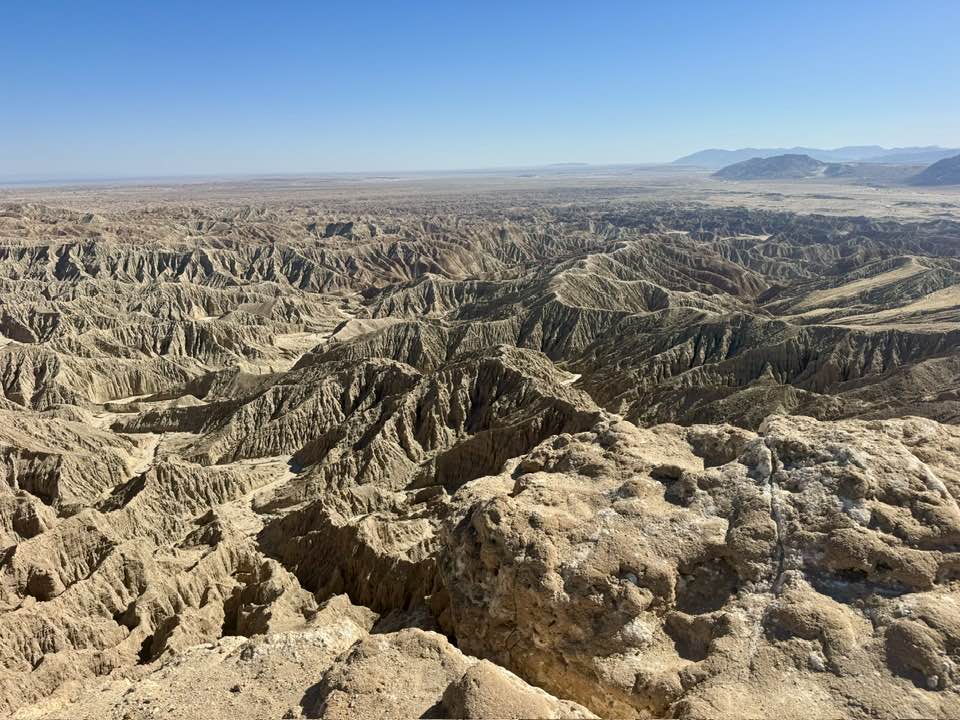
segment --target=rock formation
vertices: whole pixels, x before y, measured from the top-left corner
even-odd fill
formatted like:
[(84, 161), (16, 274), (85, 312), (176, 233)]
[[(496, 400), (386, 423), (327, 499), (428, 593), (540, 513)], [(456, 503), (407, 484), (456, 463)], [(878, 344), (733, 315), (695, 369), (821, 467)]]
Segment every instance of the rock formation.
[(608, 190), (575, 203), (511, 194), (324, 209), (307, 202), (107, 204), (95, 211), (9, 202), (0, 211), (0, 715), (24, 718), (499, 717), (952, 717), (960, 714), (960, 289), (960, 221), (947, 217), (916, 222), (622, 200)]

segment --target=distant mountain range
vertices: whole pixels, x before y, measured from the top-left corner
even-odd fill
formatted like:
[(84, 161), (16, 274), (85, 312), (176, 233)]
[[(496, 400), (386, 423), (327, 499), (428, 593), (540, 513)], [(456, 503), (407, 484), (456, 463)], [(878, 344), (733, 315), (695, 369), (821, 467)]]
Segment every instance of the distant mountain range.
[(895, 165), (864, 162), (824, 162), (806, 154), (789, 153), (770, 157), (755, 157), (728, 165), (713, 173), (714, 177), (726, 180), (791, 180), (813, 178), (845, 177), (854, 181), (878, 181), (888, 184), (908, 184), (931, 186), (960, 185), (960, 154), (940, 160), (917, 173), (914, 164), (903, 164)]
[(888, 148), (873, 145), (867, 146), (847, 146), (834, 149), (824, 149), (797, 147), (791, 148), (745, 148), (734, 150), (712, 149), (702, 150), (675, 160), (673, 164), (718, 169), (736, 163), (755, 158), (764, 158), (786, 155), (805, 155), (822, 162), (857, 162), (907, 164), (928, 164), (960, 153), (960, 149), (943, 148), (939, 146)]

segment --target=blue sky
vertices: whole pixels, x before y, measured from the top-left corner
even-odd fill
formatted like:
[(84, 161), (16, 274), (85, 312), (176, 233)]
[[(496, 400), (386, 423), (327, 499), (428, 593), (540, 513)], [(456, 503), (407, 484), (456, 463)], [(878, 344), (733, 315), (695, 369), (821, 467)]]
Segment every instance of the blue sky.
[(705, 147), (960, 144), (960, 1), (902, 2), (602, 2), (458, 2), (234, 2), (5, 0), (0, 25), (0, 177), (22, 178), (437, 169), (505, 166), (575, 161), (596, 163), (662, 161)]

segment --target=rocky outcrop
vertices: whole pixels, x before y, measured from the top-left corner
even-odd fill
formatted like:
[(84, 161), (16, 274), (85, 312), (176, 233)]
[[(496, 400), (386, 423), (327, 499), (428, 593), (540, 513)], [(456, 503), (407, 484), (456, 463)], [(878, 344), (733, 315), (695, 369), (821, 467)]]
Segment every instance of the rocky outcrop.
[(237, 207), (111, 204), (95, 214), (35, 205), (0, 206), (0, 715), (19, 717), (557, 717), (719, 717), (743, 715), (879, 718), (960, 715), (960, 620), (955, 609), (960, 562), (960, 363), (957, 359), (960, 225), (948, 218), (908, 223), (637, 201), (611, 195), (586, 202), (492, 193), (467, 211), (452, 194), (444, 203), (374, 208), (346, 201), (322, 214), (308, 204)]
[(724, 716), (745, 707), (786, 716), (951, 716), (960, 706), (960, 689), (954, 680), (954, 582), (960, 521), (956, 430), (918, 419), (837, 424), (787, 417), (770, 419), (757, 434), (716, 426), (638, 428), (611, 421), (588, 433), (554, 437), (499, 475), (465, 485), (454, 497), (441, 566), (457, 638), (464, 651), (492, 659), (534, 683), (608, 716)]
[(414, 628), (374, 635), (376, 615), (338, 595), (300, 627), (251, 637), (229, 636), (164, 655), (159, 662), (100, 681), (93, 693), (64, 692), (36, 706), (35, 718), (62, 718), (138, 717), (159, 714), (176, 718), (192, 718), (201, 708), (205, 716), (217, 719), (275, 717), (339, 718), (398, 718), (427, 716), (465, 718), (590, 718), (595, 716), (576, 703), (560, 700), (526, 683), (504, 669), (462, 654), (441, 635)]

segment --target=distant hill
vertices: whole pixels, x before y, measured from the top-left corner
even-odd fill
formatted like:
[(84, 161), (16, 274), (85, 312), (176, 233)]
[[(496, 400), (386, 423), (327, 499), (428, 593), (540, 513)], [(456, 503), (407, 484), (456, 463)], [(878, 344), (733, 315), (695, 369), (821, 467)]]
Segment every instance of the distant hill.
[(911, 184), (927, 186), (960, 185), (960, 154), (934, 163), (909, 180)]
[(790, 148), (743, 148), (735, 150), (713, 149), (702, 150), (675, 160), (672, 164), (718, 169), (728, 165), (755, 158), (766, 158), (788, 154), (802, 154), (823, 162), (858, 162), (903, 164), (928, 163), (957, 154), (960, 149), (950, 149), (937, 146), (892, 148), (888, 149), (875, 145), (847, 146), (834, 149), (825, 149), (798, 147)]
[(766, 158), (756, 157), (729, 165), (714, 173), (714, 177), (731, 180), (786, 179), (797, 179), (818, 176), (827, 174), (833, 166), (815, 159), (805, 154), (784, 154)]

